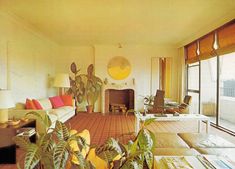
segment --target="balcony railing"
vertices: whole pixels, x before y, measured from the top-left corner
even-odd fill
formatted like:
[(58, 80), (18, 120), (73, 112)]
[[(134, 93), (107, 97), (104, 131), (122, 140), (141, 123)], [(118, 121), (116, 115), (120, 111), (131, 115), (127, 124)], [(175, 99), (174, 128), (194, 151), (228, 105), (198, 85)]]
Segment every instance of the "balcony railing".
[(235, 97), (235, 88), (223, 87), (221, 87), (220, 90), (220, 95), (223, 96), (231, 97)]

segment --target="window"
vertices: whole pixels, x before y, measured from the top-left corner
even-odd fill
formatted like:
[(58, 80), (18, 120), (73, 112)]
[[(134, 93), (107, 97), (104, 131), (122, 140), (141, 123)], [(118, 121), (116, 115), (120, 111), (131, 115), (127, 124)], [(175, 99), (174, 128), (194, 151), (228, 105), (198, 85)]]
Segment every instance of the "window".
[(235, 134), (235, 118), (234, 114), (235, 110), (235, 45), (235, 19), (228, 23), (196, 40), (192, 42), (185, 46), (185, 59), (187, 66), (187, 93), (192, 96), (192, 105), (190, 109), (191, 113), (199, 113), (208, 116), (214, 124), (218, 127)]
[(208, 116), (212, 122), (216, 123), (216, 101), (217, 83), (217, 59), (216, 57), (206, 60), (202, 60), (201, 63), (201, 114)]
[(190, 106), (189, 107), (189, 111), (194, 114), (198, 114), (199, 112), (199, 62), (196, 62), (196, 63), (188, 65), (188, 74), (187, 83), (188, 89), (187, 91), (188, 95), (192, 96), (192, 102)]
[(229, 54), (223, 55), (219, 57), (220, 63), (220, 85), (219, 104), (219, 125), (228, 129), (231, 130), (235, 131), (235, 118), (234, 114), (235, 110), (235, 64), (235, 52)]

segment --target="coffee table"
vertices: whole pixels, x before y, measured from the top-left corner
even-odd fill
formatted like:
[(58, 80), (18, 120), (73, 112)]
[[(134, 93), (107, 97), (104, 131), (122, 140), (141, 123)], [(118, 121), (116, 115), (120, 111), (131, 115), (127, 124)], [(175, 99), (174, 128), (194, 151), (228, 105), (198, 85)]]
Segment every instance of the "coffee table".
[[(7, 127), (1, 128), (0, 129), (0, 164), (15, 164), (16, 162), (16, 145), (12, 138), (17, 135), (19, 130), (24, 127), (31, 127), (36, 128), (36, 120), (32, 119), (27, 120), (29, 121), (21, 121), (19, 124), (15, 125), (8, 125)], [(35, 134), (29, 138), (33, 142), (35, 142), (36, 138), (36, 136)]]
[(209, 133), (210, 127), (210, 118), (206, 116), (198, 114), (179, 114), (179, 116), (175, 116), (172, 114), (166, 114), (165, 113), (166, 117), (156, 117), (155, 114), (149, 114), (145, 115), (145, 116), (140, 113), (136, 112), (138, 113), (135, 113), (135, 133), (137, 134), (139, 132), (140, 128), (140, 122), (144, 122), (146, 120), (151, 118), (155, 118), (155, 121), (183, 121), (194, 120), (198, 121), (198, 132), (201, 132), (201, 121), (205, 121), (206, 123), (206, 132)]

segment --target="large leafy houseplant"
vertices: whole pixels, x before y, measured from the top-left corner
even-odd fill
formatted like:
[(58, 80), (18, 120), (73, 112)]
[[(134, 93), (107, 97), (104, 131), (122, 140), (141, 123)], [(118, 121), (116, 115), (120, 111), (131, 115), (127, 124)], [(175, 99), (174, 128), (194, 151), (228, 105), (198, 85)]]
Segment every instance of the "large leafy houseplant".
[[(76, 151), (70, 146), (71, 142), (75, 141), (79, 147), (86, 147), (86, 142), (83, 137), (77, 135), (72, 133), (69, 128), (67, 128), (61, 121), (57, 121), (54, 129), (49, 128), (52, 124), (50, 119), (47, 115), (43, 119), (40, 114), (35, 112), (31, 112), (26, 115), (36, 116), (41, 119), (45, 126), (47, 132), (43, 134), (36, 133), (37, 137), (36, 143), (31, 143), (27, 137), (18, 136), (14, 137), (15, 143), (19, 146), (25, 151), (24, 164), (23, 163), (24, 169), (55, 169), (80, 168), (85, 168), (92, 169), (94, 168), (91, 163), (87, 160), (85, 160), (80, 151)], [(79, 165), (72, 162), (72, 158), (76, 157), (79, 162)], [(17, 164), (19, 169), (21, 168), (20, 164)]]
[(70, 67), (71, 71), (74, 75), (73, 79), (71, 76), (70, 79), (71, 87), (68, 92), (74, 95), (75, 99), (77, 103), (82, 103), (85, 99), (87, 102), (87, 109), (91, 112), (93, 111), (95, 103), (97, 100), (100, 94), (102, 85), (102, 80), (98, 77), (94, 75), (94, 65), (92, 64), (89, 65), (87, 69), (87, 74), (78, 74), (80, 70), (78, 68), (77, 70), (77, 65), (73, 62)]
[[(110, 168), (117, 169), (131, 169), (129, 168), (137, 169), (141, 169), (145, 167), (145, 168), (152, 169), (154, 160), (153, 150), (155, 146), (156, 142), (154, 133), (152, 132), (148, 129), (145, 127), (147, 126), (155, 120), (154, 118), (146, 120), (142, 123), (142, 124), (141, 128), (133, 142), (131, 139), (126, 146), (118, 142), (114, 139), (112, 138), (108, 140), (105, 144), (97, 148), (96, 149), (96, 154), (101, 158), (108, 162)], [(118, 154), (119, 158), (120, 159), (114, 159), (116, 158)]]
[[(50, 129), (51, 122), (47, 115), (45, 118), (40, 118), (47, 127), (47, 131), (51, 131), (52, 132), (38, 135), (36, 143), (32, 143), (26, 138), (18, 136), (14, 138), (15, 142), (26, 152), (24, 160), (24, 169), (66, 169), (70, 168), (87, 169), (99, 169), (99, 166), (93, 165), (95, 164), (93, 160), (88, 158), (90, 149), (84, 157), (81, 150), (88, 146), (85, 139), (77, 134), (73, 134), (70, 129), (66, 127), (63, 123), (57, 121), (54, 129)], [(142, 123), (142, 126), (137, 136), (133, 141), (129, 141), (127, 145), (122, 144), (113, 138), (109, 138), (104, 144), (100, 146), (95, 148), (95, 152), (96, 156), (102, 159), (106, 165), (108, 169), (127, 169), (131, 168), (138, 169), (144, 168), (144, 166), (149, 169), (153, 169), (153, 163), (154, 157), (152, 151), (155, 146), (155, 135), (149, 130), (145, 127), (155, 119), (149, 119)], [(80, 150), (76, 150), (71, 147), (71, 142), (76, 142)], [(32, 111), (30, 114), (38, 117), (41, 115)], [(74, 158), (76, 159), (77, 162), (74, 162)], [(17, 166), (20, 168), (20, 165)]]

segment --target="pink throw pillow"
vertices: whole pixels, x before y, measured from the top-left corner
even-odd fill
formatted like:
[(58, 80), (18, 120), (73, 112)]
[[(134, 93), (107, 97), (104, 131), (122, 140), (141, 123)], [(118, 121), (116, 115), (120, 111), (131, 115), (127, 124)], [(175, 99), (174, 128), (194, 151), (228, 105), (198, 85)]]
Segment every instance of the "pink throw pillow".
[(37, 100), (33, 99), (32, 100), (37, 110), (42, 110), (43, 109), (39, 102)]
[(62, 100), (59, 96), (55, 96), (53, 97), (49, 97), (49, 99), (51, 103), (53, 108), (58, 108), (64, 106), (64, 104)]

